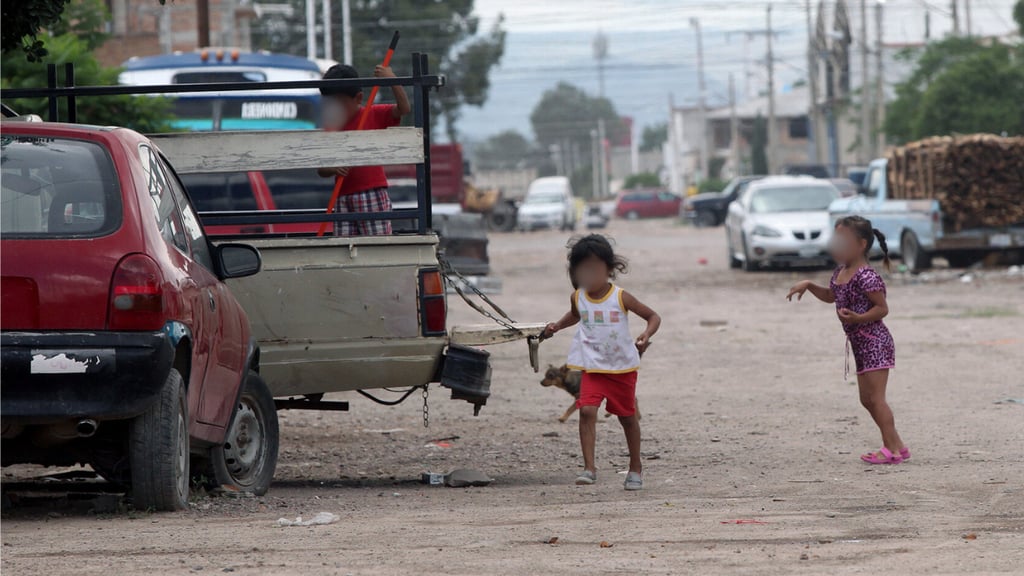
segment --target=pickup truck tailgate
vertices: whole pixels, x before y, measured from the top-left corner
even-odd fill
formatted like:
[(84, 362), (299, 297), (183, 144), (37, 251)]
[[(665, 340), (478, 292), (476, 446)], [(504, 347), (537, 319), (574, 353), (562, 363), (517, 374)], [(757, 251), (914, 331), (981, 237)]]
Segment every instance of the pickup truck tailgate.
[(377, 388), (414, 386), (436, 381), (439, 360), (447, 343), (446, 336), (422, 336), (418, 297), (420, 270), (438, 269), (436, 254), (436, 235), (347, 238), (291, 238), (245, 239), (261, 251), (264, 269), (257, 275), (227, 282), (249, 316), (253, 332), (261, 350), (261, 373), (275, 397)]

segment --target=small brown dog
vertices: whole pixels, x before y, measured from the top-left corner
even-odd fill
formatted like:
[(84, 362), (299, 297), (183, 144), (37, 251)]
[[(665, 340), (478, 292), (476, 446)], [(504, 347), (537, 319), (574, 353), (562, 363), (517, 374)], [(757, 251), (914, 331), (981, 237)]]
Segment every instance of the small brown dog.
[[(578, 400), (582, 375), (582, 372), (570, 369), (566, 364), (559, 367), (549, 365), (544, 377), (541, 381), (541, 385), (545, 387), (555, 387), (563, 390), (571, 395)], [(559, 422), (566, 422), (571, 415), (577, 410), (577, 405), (575, 399), (568, 409), (558, 418)], [(636, 405), (637, 418), (640, 419), (640, 413), (638, 403), (635, 399)], [(606, 418), (612, 415), (606, 413)]]

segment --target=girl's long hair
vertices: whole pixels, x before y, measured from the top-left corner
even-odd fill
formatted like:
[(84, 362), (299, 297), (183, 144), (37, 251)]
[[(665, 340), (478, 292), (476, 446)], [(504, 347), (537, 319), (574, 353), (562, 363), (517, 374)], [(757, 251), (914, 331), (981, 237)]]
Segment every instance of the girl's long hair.
[(611, 243), (607, 237), (597, 234), (590, 234), (585, 236), (571, 239), (567, 245), (569, 249), (568, 260), (568, 273), (574, 290), (579, 288), (575, 275), (575, 271), (579, 264), (590, 256), (595, 256), (606, 264), (609, 270), (610, 279), (615, 279), (618, 273), (628, 273), (628, 263), (625, 258), (615, 253)]
[(883, 267), (890, 272), (892, 267), (885, 235), (879, 230), (874, 228), (869, 220), (856, 215), (841, 218), (836, 223), (835, 228), (845, 227), (851, 230), (859, 238), (865, 240), (866, 244), (864, 254), (867, 257), (876, 239), (883, 254)]

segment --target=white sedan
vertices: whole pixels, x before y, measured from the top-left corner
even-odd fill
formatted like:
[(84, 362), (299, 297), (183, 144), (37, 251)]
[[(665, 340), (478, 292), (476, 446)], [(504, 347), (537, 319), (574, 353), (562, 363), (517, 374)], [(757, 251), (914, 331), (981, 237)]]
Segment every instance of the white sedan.
[(750, 271), (765, 266), (825, 265), (829, 262), (828, 245), (832, 231), (828, 207), (839, 194), (835, 186), (826, 180), (800, 176), (775, 176), (752, 182), (740, 197), (730, 204), (725, 222), (730, 266)]

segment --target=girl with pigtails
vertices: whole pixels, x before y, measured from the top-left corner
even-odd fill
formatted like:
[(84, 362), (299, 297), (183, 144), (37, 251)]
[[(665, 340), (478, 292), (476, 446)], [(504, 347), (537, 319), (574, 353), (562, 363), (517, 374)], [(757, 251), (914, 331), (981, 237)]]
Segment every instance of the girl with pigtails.
[(868, 410), (881, 432), (883, 446), (877, 451), (862, 455), (860, 459), (870, 464), (898, 464), (910, 459), (910, 452), (896, 430), (893, 413), (886, 400), (886, 390), (889, 372), (895, 365), (895, 351), (893, 338), (882, 320), (888, 313), (885, 284), (880, 275), (869, 265), (868, 256), (876, 238), (884, 257), (884, 266), (888, 271), (890, 264), (885, 236), (871, 225), (871, 221), (859, 216), (851, 216), (840, 219), (836, 224), (830, 251), (838, 265), (826, 287), (805, 280), (794, 285), (787, 296), (788, 301), (795, 295), (799, 301), (807, 290), (823, 303), (834, 303), (847, 338), (847, 376), (849, 369), (848, 357), (851, 350), (854, 357), (861, 403)]

